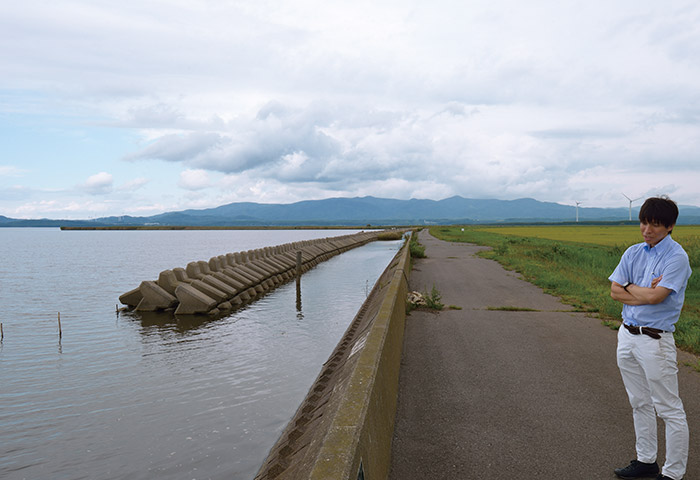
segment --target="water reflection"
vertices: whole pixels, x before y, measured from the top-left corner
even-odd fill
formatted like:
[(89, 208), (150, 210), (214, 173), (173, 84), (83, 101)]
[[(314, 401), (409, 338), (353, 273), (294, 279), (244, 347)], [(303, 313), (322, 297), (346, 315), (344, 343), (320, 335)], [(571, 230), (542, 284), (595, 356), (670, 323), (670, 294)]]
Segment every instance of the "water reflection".
[(141, 333), (145, 334), (151, 331), (155, 328), (180, 333), (184, 333), (201, 328), (207, 324), (216, 320), (217, 318), (204, 315), (178, 315), (176, 316), (171, 313), (157, 312), (138, 312), (132, 311), (123, 313), (123, 317), (132, 321), (140, 322), (142, 328)]

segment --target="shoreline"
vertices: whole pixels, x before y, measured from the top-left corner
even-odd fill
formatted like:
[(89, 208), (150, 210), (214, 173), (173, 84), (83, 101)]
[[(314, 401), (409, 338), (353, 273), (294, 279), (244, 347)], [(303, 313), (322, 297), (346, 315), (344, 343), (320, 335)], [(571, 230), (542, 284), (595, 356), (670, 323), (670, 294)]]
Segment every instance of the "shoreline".
[(60, 230), (72, 231), (81, 230), (177, 230), (370, 230), (391, 228), (393, 227), (371, 226), (270, 226), (164, 226), (166, 225), (158, 226), (116, 226), (82, 227), (61, 226)]

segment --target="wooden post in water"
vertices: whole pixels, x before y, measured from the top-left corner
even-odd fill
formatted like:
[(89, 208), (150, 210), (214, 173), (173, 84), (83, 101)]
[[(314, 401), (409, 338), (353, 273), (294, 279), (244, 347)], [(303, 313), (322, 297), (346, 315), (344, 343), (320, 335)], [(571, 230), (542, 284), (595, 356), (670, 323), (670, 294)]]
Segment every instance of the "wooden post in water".
[(58, 324), (59, 334), (59, 338), (62, 338), (61, 319), (60, 321), (60, 312), (58, 312)]
[(0, 340), (3, 340), (4, 338), (3, 325), (0, 321)]
[(302, 252), (297, 250), (296, 255), (296, 305), (298, 314), (300, 314), (302, 310), (301, 303), (301, 285), (302, 263)]

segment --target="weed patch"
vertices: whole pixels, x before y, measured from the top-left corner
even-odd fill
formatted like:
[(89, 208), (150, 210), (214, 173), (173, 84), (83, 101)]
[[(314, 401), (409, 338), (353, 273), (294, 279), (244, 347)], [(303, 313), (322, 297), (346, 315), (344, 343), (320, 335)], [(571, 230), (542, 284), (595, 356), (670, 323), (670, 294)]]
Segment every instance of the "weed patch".
[(417, 234), (413, 233), (411, 237), (409, 244), (409, 248), (410, 254), (412, 258), (426, 258), (425, 250), (425, 246), (419, 243), (417, 238)]
[(426, 306), (430, 309), (435, 310), (444, 310), (444, 305), (441, 301), (441, 295), (438, 291), (434, 284), (430, 293), (425, 293), (424, 296), (426, 302)]
[[(407, 302), (407, 313), (415, 309), (421, 308), (439, 311), (444, 309), (444, 304), (441, 303), (441, 296), (434, 284), (430, 293), (410, 292), (408, 293)], [(460, 307), (454, 307), (460, 309)]]
[(485, 308), (487, 309), (485, 310), (495, 311), (510, 311), (514, 312), (518, 311), (523, 312), (537, 312), (541, 310), (523, 307), (507, 306), (493, 307), (495, 306), (489, 306)]
[(388, 241), (401, 240), (405, 232), (397, 230), (392, 231), (386, 231), (379, 233), (377, 239), (380, 241)]

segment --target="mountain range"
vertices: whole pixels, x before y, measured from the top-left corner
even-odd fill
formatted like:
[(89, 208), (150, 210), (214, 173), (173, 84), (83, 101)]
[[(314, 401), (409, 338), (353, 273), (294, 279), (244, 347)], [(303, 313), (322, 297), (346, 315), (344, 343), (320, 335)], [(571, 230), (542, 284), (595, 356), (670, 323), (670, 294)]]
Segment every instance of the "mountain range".
[[(334, 198), (304, 201), (288, 204), (233, 203), (213, 208), (168, 212), (147, 217), (117, 216), (83, 220), (13, 219), (0, 215), (0, 227), (42, 227), (55, 226), (90, 227), (113, 226), (327, 226), (359, 226), (455, 224), (524, 223), (559, 223), (576, 221), (576, 207), (526, 198), (514, 200), (472, 199), (455, 196), (438, 201), (422, 199), (399, 200), (367, 196), (351, 198)], [(578, 207), (579, 222), (625, 222), (629, 220), (629, 208), (594, 208)], [(678, 224), (700, 224), (700, 208), (693, 206), (679, 206), (680, 214)], [(632, 208), (632, 218), (635, 223), (639, 207)]]

